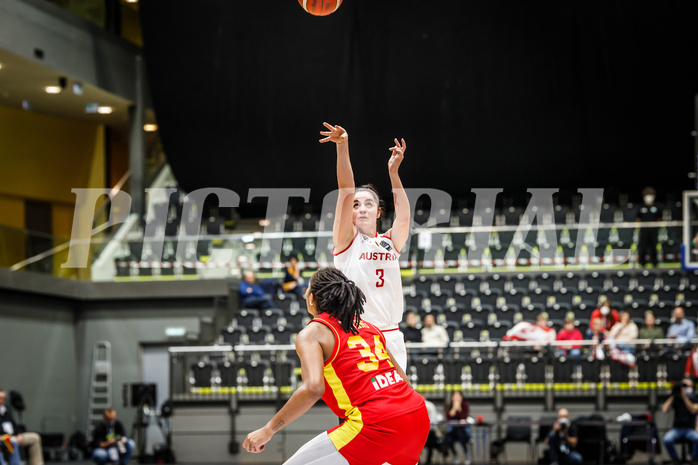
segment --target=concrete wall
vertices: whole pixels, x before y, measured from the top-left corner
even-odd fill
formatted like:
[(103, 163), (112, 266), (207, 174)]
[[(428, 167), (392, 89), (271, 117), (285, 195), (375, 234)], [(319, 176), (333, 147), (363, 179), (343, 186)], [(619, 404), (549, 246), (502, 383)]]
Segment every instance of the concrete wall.
[[(112, 348), (112, 404), (119, 410), (119, 417), (130, 432), (136, 409), (122, 407), (122, 388), (124, 383), (142, 382), (143, 378), (141, 367), (141, 348), (143, 344), (181, 345), (198, 343), (203, 325), (214, 320), (214, 299), (227, 295), (227, 283), (172, 282), (149, 286), (138, 283), (105, 284), (64, 280), (35, 274), (0, 270), (0, 354), (0, 388), (22, 392), (27, 408), (22, 421), (32, 430), (62, 432), (67, 435), (86, 428), (89, 388), (94, 346), (97, 341), (110, 341)], [(165, 334), (165, 327), (186, 327), (187, 339), (170, 340)], [(166, 399), (157, 399), (160, 404)]]
[[(80, 304), (75, 329), (75, 342), (77, 349), (77, 393), (79, 410), (77, 416), (82, 429), (86, 423), (88, 390), (89, 386), (94, 346), (97, 341), (107, 341), (111, 342), (113, 403), (118, 410), (119, 417), (129, 431), (135, 415), (135, 408), (123, 408), (121, 395), (123, 383), (134, 383), (142, 381), (141, 358), (140, 351), (142, 343), (170, 343), (178, 346), (186, 342), (181, 340), (171, 341), (165, 335), (165, 327), (185, 327), (189, 335), (196, 336), (201, 332), (201, 318), (213, 318), (213, 301), (205, 299), (179, 299), (173, 301), (163, 300), (145, 301), (108, 301), (84, 303)], [(165, 399), (159, 399), (157, 403), (161, 404)]]
[(22, 419), (29, 429), (37, 431), (41, 430), (71, 432), (76, 426), (77, 399), (75, 394), (77, 385), (77, 363), (78, 349), (75, 335), (74, 312), (71, 303), (67, 300), (0, 291), (0, 385), (6, 390), (18, 390), (23, 395), (27, 409)]

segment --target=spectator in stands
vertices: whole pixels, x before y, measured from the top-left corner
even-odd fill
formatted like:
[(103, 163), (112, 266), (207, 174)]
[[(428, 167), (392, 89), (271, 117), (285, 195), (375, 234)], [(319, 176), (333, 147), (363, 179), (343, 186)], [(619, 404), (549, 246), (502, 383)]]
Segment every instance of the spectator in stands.
[(41, 437), (37, 433), (31, 432), (21, 432), (17, 425), (11, 412), (5, 404), (6, 396), (6, 392), (0, 388), (0, 426), (2, 429), (2, 434), (7, 434), (11, 437), (10, 441), (13, 446), (13, 452), (9, 458), (10, 465), (20, 465), (19, 445), (28, 447), (28, 465), (44, 465)]
[(569, 411), (565, 408), (559, 409), (557, 419), (546, 439), (550, 452), (550, 457), (551, 465), (557, 465), (561, 464), (568, 465), (580, 465), (584, 462), (580, 453), (574, 450), (576, 448), (578, 441), (577, 429), (575, 424), (571, 423), (569, 416)]
[[(544, 311), (536, 319), (536, 324), (526, 321), (519, 321), (503, 336), (502, 340), (526, 341), (539, 342), (548, 345), (556, 340), (556, 331), (548, 323), (547, 315)], [(542, 347), (534, 347), (535, 350), (540, 350)]]
[[(575, 322), (574, 318), (566, 318), (564, 321), (563, 329), (557, 333), (557, 341), (578, 341), (584, 339), (581, 333), (575, 326)], [(558, 355), (568, 355), (571, 357), (579, 358), (581, 351), (581, 345), (559, 345), (557, 351)]]
[(422, 342), (430, 344), (439, 345), (448, 344), (450, 339), (448, 333), (444, 327), (436, 323), (435, 318), (433, 314), (428, 314), (424, 316), (423, 327), (421, 331), (422, 338)]
[(606, 334), (603, 328), (603, 324), (602, 320), (597, 318), (598, 319), (591, 320), (589, 328), (587, 332), (588, 338), (596, 343), (591, 349), (592, 352), (595, 359), (602, 360), (605, 358), (605, 354), (602, 344), (605, 338)]
[(656, 319), (654, 315), (650, 310), (645, 313), (644, 325), (639, 331), (638, 339), (649, 339), (651, 340), (664, 338), (664, 334), (662, 329), (656, 326)]
[(632, 342), (638, 338), (639, 331), (635, 322), (632, 321), (630, 317), (630, 313), (626, 311), (622, 311), (620, 314), (620, 321), (613, 326), (607, 334), (608, 341), (613, 341), (617, 348), (626, 352), (634, 352), (635, 348)]
[(673, 311), (674, 322), (668, 329), (666, 337), (669, 339), (675, 339), (681, 343), (687, 343), (695, 337), (695, 324), (689, 320), (685, 318), (684, 308), (680, 307), (676, 307)]
[(548, 317), (547, 313), (543, 312), (537, 316), (536, 321), (537, 326), (544, 330), (546, 332), (542, 333), (543, 337), (539, 338), (540, 342), (550, 343), (556, 340), (556, 332), (554, 328), (549, 324)]
[(301, 276), (297, 256), (291, 255), (289, 259), (289, 263), (285, 268), (285, 275), (283, 279), (282, 286), (284, 292), (290, 292), (294, 293), (299, 297), (303, 299), (305, 298), (305, 289), (303, 285), (304, 282)]
[[(640, 229), (638, 248), (638, 257), (640, 265), (644, 267), (647, 265), (647, 257), (648, 255), (655, 269), (658, 264), (657, 250), (658, 234), (658, 228), (654, 227), (644, 227)], [(661, 220), (661, 211), (654, 203), (656, 196), (655, 188), (647, 187), (642, 192), (643, 200), (644, 204), (638, 208), (636, 222), (653, 222)]]
[(402, 331), (404, 336), (405, 342), (413, 342), (417, 343), (422, 342), (422, 333), (416, 326), (418, 322), (418, 318), (417, 314), (413, 311), (409, 311), (405, 313), (406, 317), (406, 324)]
[(664, 435), (663, 440), (664, 445), (669, 455), (674, 463), (680, 463), (678, 455), (675, 446), (676, 441), (681, 439), (688, 440), (692, 445), (691, 452), (692, 462), (698, 461), (698, 431), (696, 431), (696, 413), (698, 413), (698, 405), (693, 394), (693, 383), (690, 378), (686, 378), (681, 382), (676, 384), (673, 388), (671, 394), (662, 406), (662, 412), (667, 413), (673, 409), (674, 411), (674, 416), (672, 428)]
[(243, 275), (243, 279), (239, 285), (239, 296), (241, 305), (245, 308), (255, 308), (263, 310), (274, 307), (274, 304), (270, 295), (264, 292), (264, 291), (260, 285), (256, 283), (256, 278), (253, 271), (246, 271)]
[(463, 394), (459, 391), (452, 392), (450, 401), (446, 407), (446, 419), (449, 423), (446, 430), (445, 440), (448, 447), (451, 451), (454, 459), (454, 463), (457, 463), (457, 453), (455, 447), (456, 441), (462, 445), (466, 459), (465, 461), (466, 465), (470, 464), (468, 449), (468, 443), (471, 437), (470, 428), (467, 427), (467, 420), (469, 416), (469, 403), (464, 400)]
[(441, 431), (438, 427), (438, 424), (443, 421), (443, 415), (441, 414), (433, 403), (425, 398), (425, 403), (430, 421), (431, 426), (425, 446), (427, 450), (427, 457), (426, 464), (431, 464), (432, 455), (434, 449), (438, 450), (443, 456), (445, 458), (447, 454), (447, 450)]
[(619, 313), (614, 309), (612, 309), (611, 302), (605, 298), (601, 303), (600, 307), (594, 310), (590, 317), (590, 327), (594, 326), (593, 325), (593, 320), (600, 319), (602, 322), (603, 331), (608, 332), (620, 319)]
[(117, 462), (121, 465), (127, 464), (135, 448), (135, 442), (127, 437), (126, 431), (121, 422), (116, 419), (116, 411), (112, 408), (106, 408), (103, 413), (103, 421), (95, 427), (93, 434), (92, 445), (93, 449), (92, 460), (98, 465), (104, 465), (110, 462)]
[(595, 319), (590, 321), (590, 325), (587, 331), (588, 339), (592, 340), (595, 342), (600, 343), (604, 340), (606, 336), (606, 332), (603, 327), (603, 323), (601, 319)]

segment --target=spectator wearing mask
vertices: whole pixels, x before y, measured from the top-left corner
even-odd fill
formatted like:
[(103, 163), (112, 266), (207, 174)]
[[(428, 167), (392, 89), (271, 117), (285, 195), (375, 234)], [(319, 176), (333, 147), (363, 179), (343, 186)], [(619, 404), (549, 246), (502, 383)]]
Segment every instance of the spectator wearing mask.
[(575, 450), (578, 442), (578, 437), (576, 425), (570, 422), (569, 411), (565, 408), (559, 409), (557, 419), (546, 439), (550, 452), (550, 457), (551, 465), (580, 465), (584, 462), (581, 454)]
[(448, 344), (450, 339), (447, 331), (443, 326), (436, 324), (435, 318), (433, 314), (428, 314), (424, 316), (423, 327), (421, 331), (422, 338), (422, 342), (435, 345), (441, 345)]
[(604, 332), (608, 332), (614, 325), (620, 321), (620, 316), (616, 309), (612, 309), (610, 301), (606, 299), (601, 304), (599, 308), (595, 309), (592, 313), (590, 317), (590, 326), (593, 326), (593, 320), (598, 319), (602, 320), (602, 327)]
[(404, 336), (405, 342), (411, 342), (418, 343), (422, 342), (422, 334), (420, 330), (416, 327), (418, 322), (418, 318), (417, 314), (413, 311), (406, 312), (406, 317), (405, 326), (402, 330)]
[(691, 378), (687, 378), (673, 386), (671, 394), (662, 406), (662, 412), (667, 413), (671, 410), (675, 412), (672, 427), (663, 437), (663, 443), (674, 464), (680, 463), (675, 444), (677, 440), (688, 440), (691, 444), (691, 452), (692, 462), (698, 461), (698, 431), (696, 431), (696, 413), (698, 413), (698, 405), (693, 394), (693, 384)]
[[(638, 258), (641, 266), (645, 267), (648, 263), (647, 256), (656, 269), (658, 262), (657, 252), (658, 232), (658, 228), (654, 227), (644, 227), (640, 229), (638, 245)], [(647, 187), (642, 191), (643, 201), (643, 205), (638, 208), (636, 222), (655, 222), (661, 220), (662, 213), (655, 203), (656, 193), (655, 189), (651, 187)]]

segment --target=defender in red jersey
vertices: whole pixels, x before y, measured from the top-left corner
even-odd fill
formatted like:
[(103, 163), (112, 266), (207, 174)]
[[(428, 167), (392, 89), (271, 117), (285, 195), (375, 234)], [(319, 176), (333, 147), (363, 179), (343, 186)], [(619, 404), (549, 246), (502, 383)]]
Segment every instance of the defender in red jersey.
[(284, 464), (289, 465), (323, 464), (378, 465), (388, 462), (392, 465), (413, 465), (417, 463), (429, 432), (430, 424), (423, 397), (413, 390), (404, 372), (397, 364), (386, 346), (385, 338), (376, 327), (360, 318), (365, 298), (360, 289), (339, 270), (330, 268), (317, 271), (311, 278), (306, 296), (307, 309), (315, 318), (298, 334), (296, 348), (301, 361), (303, 384), (265, 427), (249, 434), (242, 445), (248, 452), (261, 452), (274, 434), (306, 411), (321, 397), (337, 416), (344, 419), (342, 424), (322, 433), (305, 445)]

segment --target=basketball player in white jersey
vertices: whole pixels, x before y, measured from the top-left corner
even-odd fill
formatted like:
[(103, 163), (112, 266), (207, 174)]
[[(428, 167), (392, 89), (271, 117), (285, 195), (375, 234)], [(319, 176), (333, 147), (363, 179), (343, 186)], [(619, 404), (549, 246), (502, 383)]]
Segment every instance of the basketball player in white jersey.
[(348, 148), (348, 133), (341, 127), (323, 123), (328, 130), (319, 132), (325, 137), (319, 142), (335, 142), (337, 151), (337, 175), (339, 191), (333, 228), (334, 253), (334, 266), (339, 269), (363, 291), (366, 297), (362, 318), (378, 327), (384, 335), (390, 352), (403, 370), (407, 370), (407, 357), (403, 333), (397, 328), (403, 317), (404, 300), (399, 262), (400, 252), (408, 240), (410, 229), (410, 206), (397, 171), (404, 157), (406, 146), (404, 139), (400, 142), (395, 138), (395, 146), (390, 148), (391, 156), (388, 162), (388, 169), (394, 197), (395, 217), (392, 228), (380, 235), (377, 230), (378, 218), (385, 213), (384, 204), (373, 186), (369, 185), (356, 188)]

